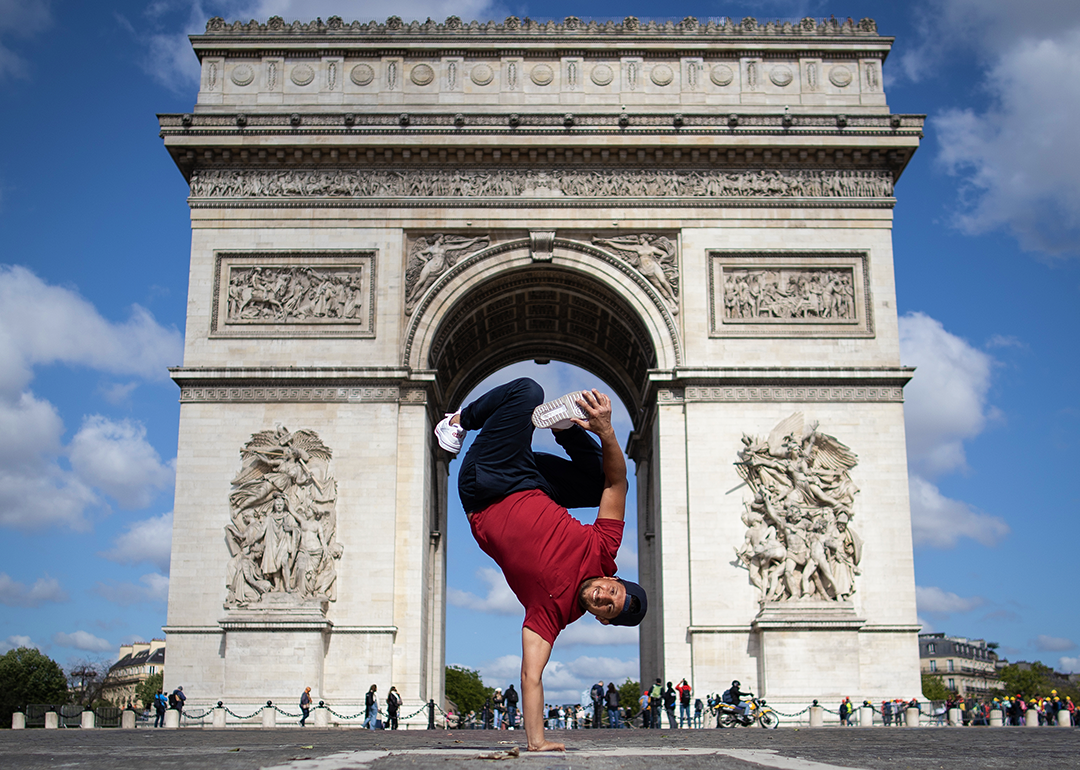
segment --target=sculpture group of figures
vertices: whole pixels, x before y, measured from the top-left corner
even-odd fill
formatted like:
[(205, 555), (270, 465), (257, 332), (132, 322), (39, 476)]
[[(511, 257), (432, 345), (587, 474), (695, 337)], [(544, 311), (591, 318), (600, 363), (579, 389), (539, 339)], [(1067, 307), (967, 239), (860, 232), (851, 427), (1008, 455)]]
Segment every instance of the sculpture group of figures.
[(306, 430), (291, 432), (284, 428), (255, 433), (242, 450), (243, 466), (232, 483), (233, 490), (229, 497), (231, 523), (225, 527), (231, 558), (227, 576), (228, 595), (225, 608), (242, 608), (259, 603), (264, 594), (287, 594), (298, 603), (331, 601), (336, 598), (336, 561), (342, 556), (343, 548), (336, 540), (336, 482), (327, 470), (331, 453), (314, 432)]
[(555, 169), (548, 171), (499, 169), (475, 170), (410, 169), (404, 170), (334, 168), (330, 169), (282, 169), (276, 170), (196, 169), (190, 181), (192, 197), (268, 197), (291, 196), (356, 197), (765, 197), (887, 197), (893, 195), (893, 177), (887, 170), (721, 170)]
[(753, 319), (808, 319), (855, 320), (854, 287), (850, 270), (837, 271), (818, 269), (785, 270), (735, 269), (725, 268), (724, 301), (724, 317), (730, 320)]
[(362, 268), (323, 270), (306, 267), (257, 267), (247, 268), (232, 267), (229, 276), (227, 319), (231, 322), (255, 321), (282, 323), (287, 322), (344, 321), (361, 319), (364, 310)]
[(804, 426), (803, 414), (795, 413), (778, 424), (765, 441), (745, 434), (736, 469), (755, 494), (741, 517), (747, 529), (744, 545), (736, 549), (736, 560), (749, 570), (751, 583), (758, 589), (761, 602), (803, 600), (847, 601), (855, 592), (855, 581), (862, 555), (862, 541), (852, 527), (854, 498), (858, 491), (848, 473), (857, 463), (856, 454), (833, 437), (819, 432), (816, 421)]

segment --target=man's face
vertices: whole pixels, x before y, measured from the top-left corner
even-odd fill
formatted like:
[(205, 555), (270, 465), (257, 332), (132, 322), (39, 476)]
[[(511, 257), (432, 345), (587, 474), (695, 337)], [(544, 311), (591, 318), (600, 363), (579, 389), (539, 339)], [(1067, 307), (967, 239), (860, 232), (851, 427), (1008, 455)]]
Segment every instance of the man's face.
[(597, 617), (602, 623), (607, 624), (621, 613), (625, 605), (626, 593), (625, 587), (618, 579), (607, 577), (599, 577), (586, 581), (579, 593), (580, 598), (587, 611)]

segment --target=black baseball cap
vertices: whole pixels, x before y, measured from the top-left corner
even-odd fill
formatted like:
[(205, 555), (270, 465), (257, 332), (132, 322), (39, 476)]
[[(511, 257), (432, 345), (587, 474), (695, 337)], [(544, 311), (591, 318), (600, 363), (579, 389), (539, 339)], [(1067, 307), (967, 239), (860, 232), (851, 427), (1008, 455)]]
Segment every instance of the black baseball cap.
[(610, 621), (610, 625), (625, 626), (636, 626), (640, 624), (647, 612), (647, 596), (645, 590), (637, 583), (616, 577), (624, 586), (627, 593), (623, 610), (618, 616)]

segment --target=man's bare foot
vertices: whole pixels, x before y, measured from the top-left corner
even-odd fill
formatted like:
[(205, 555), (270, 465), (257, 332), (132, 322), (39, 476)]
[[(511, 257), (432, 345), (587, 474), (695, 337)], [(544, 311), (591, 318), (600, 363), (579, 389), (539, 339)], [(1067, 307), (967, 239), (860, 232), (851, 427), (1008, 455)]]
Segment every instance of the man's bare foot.
[(565, 744), (561, 743), (544, 740), (543, 743), (538, 746), (528, 745), (528, 751), (532, 752), (553, 751), (565, 751)]

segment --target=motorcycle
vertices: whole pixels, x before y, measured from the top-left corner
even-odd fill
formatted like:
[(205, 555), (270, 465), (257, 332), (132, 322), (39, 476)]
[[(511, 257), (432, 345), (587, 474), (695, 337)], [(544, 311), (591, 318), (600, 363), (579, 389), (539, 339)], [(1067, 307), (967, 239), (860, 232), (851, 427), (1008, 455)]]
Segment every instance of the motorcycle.
[(748, 700), (743, 701), (746, 706), (745, 714), (735, 705), (721, 702), (716, 704), (717, 727), (724, 728), (743, 726), (750, 726), (755, 723), (759, 724), (762, 728), (773, 729), (777, 728), (780, 720), (775, 711), (767, 705), (765, 700), (751, 696)]

